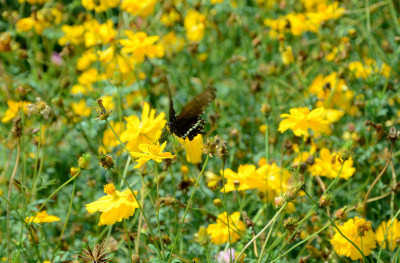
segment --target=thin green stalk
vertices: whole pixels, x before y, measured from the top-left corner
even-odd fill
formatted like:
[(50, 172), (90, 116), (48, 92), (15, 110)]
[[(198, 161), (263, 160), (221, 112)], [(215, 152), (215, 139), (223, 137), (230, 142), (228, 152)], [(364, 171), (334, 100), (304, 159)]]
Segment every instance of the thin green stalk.
[[(162, 254), (164, 255), (164, 244), (162, 236), (160, 223), (159, 216), (159, 206), (157, 207), (155, 207), (157, 220), (157, 223), (160, 241)], [(156, 197), (156, 202), (159, 202), (159, 177), (157, 168), (157, 164), (158, 163), (154, 162), (155, 166), (156, 180), (156, 192), (157, 190)]]
[(319, 206), (317, 202), (312, 198), (306, 190), (304, 190), (305, 193), (309, 200), (310, 199), (314, 204), (314, 205), (318, 207), (321, 212), (326, 216), (333, 226), (340, 234), (341, 235), (357, 249), (361, 254), (363, 258), (363, 262), (368, 262), (363, 253), (361, 249), (352, 241), (343, 234), (333, 221), (329, 216), (324, 210), (324, 209), (319, 208)]
[[(0, 194), (0, 198), (1, 198), (6, 201), (7, 205), (11, 207), (15, 212), (19, 218), (22, 223), (23, 221), (23, 224), (27, 229), (29, 233), (32, 240), (34, 240), (33, 233), (32, 235), (32, 231), (30, 228), (29, 224), (25, 222), (24, 218), (19, 214), (16, 208), (14, 208), (7, 198)], [(40, 262), (43, 263), (43, 260), (40, 254), (39, 250), (37, 246), (37, 243), (33, 241), (35, 250), (38, 256)]]
[(178, 231), (174, 240), (174, 242), (169, 256), (168, 263), (172, 260), (172, 256), (176, 246), (177, 241), (181, 232), (182, 227), (187, 213), (189, 209), (192, 199), (197, 188), (199, 181), (203, 174), (206, 166), (209, 159), (209, 155), (208, 154), (202, 169), (196, 181), (190, 197), (184, 213), (183, 217), (179, 226)]
[[(57, 252), (58, 248), (59, 249), (63, 235), (65, 231), (70, 215), (72, 208), (73, 201), (75, 193), (76, 185), (76, 179), (74, 182), (73, 189), (71, 195), (70, 202), (66, 218), (61, 232), (58, 240), (56, 248), (54, 251)], [(54, 252), (51, 262), (53, 262), (55, 253)], [(80, 171), (79, 172), (80, 174)]]
[[(150, 226), (149, 222), (144, 212), (143, 208), (141, 204), (137, 198), (136, 195), (133, 190), (129, 184), (126, 180), (126, 179), (122, 177), (120, 173), (114, 167), (114, 170), (117, 174), (122, 179), (129, 189), (133, 195), (135, 199), (135, 200), (138, 204), (139, 208), (142, 213), (147, 225)], [(151, 227), (149, 227), (149, 232), (153, 240), (155, 240), (155, 237), (151, 229)], [(157, 242), (154, 243), (157, 244), (156, 249), (157, 247), (158, 252), (160, 252), (160, 249)]]
[[(227, 214), (227, 218), (228, 236), (229, 241), (228, 248), (230, 252), (231, 239), (231, 236), (230, 231), (231, 233), (229, 219), (230, 214), (228, 210), (226, 195), (225, 180), (224, 174), (225, 168), (225, 161), (223, 161), (222, 174), (223, 191), (223, 200), (224, 208)], [(231, 257), (229, 257), (229, 259), (230, 263), (232, 262)]]
[(130, 260), (132, 263), (132, 259), (131, 244), (130, 237), (126, 223), (126, 220), (125, 219), (123, 220), (124, 224), (124, 228), (127, 236), (128, 250)]
[(261, 263), (261, 260), (265, 250), (267, 244), (271, 235), (275, 222), (274, 220), (272, 227), (271, 227), (269, 232), (268, 233), (267, 237), (264, 242), (262, 249), (260, 253), (258, 263)]
[(208, 263), (212, 262), (210, 261), (210, 257), (209, 252), (210, 254), (208, 244), (206, 244), (205, 247), (206, 258), (206, 262)]
[(283, 257), (289, 253), (297, 247), (308, 241), (310, 239), (322, 232), (326, 229), (331, 225), (331, 223), (327, 223), (326, 225), (319, 230), (308, 237), (300, 242), (296, 244), (283, 254), (276, 258), (272, 261), (269, 263), (272, 263), (278, 260)]
[(286, 205), (286, 200), (285, 202), (280, 209), (268, 223), (256, 236), (251, 239), (241, 251), (234, 262), (235, 263), (237, 263), (239, 259), (240, 259), (244, 252), (253, 242), (255, 240), (272, 224), (283, 210)]
[(42, 204), (38, 210), (40, 212), (50, 199), (59, 191), (64, 187), (69, 184), (69, 183), (77, 178), (80, 174), (80, 172), (79, 172), (76, 174), (71, 178), (55, 190)]
[(6, 224), (7, 230), (7, 249), (8, 261), (11, 262), (10, 237), (10, 230), (9, 221), (10, 211), (10, 207), (11, 191), (13, 182), (15, 177), (19, 162), (20, 155), (20, 151), (21, 149), (19, 144), (18, 143), (17, 150), (17, 154), (15, 163), (14, 167), (10, 180), (8, 190), (7, 201), (8, 199), (7, 206), (7, 220)]
[[(400, 209), (399, 209), (391, 221), (388, 227), (387, 228), (385, 233), (384, 238), (380, 247), (380, 248), (377, 261), (378, 263), (380, 260), (380, 258), (384, 244), (385, 241), (386, 243), (386, 239), (389, 231), (394, 221), (400, 214)], [(398, 249), (399, 251), (400, 249), (400, 248)]]

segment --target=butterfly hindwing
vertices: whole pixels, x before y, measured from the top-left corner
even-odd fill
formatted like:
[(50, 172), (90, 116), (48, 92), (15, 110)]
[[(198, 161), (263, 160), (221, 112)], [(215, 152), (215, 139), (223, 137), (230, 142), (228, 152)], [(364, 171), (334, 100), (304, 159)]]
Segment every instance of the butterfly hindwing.
[(205, 112), (204, 111), (204, 110), (208, 105), (215, 97), (216, 95), (215, 96), (216, 89), (212, 87), (210, 87), (205, 91), (194, 98), (186, 105), (178, 116), (177, 121), (181, 119), (188, 119), (198, 117)]

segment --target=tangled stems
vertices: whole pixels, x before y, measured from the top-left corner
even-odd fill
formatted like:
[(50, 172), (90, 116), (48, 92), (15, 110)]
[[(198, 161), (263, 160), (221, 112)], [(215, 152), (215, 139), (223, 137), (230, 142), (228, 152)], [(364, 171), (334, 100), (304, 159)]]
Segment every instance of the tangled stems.
[(177, 243), (185, 218), (191, 204), (193, 197), (198, 185), (199, 181), (201, 178), (204, 172), (206, 166), (209, 159), (209, 155), (208, 154), (202, 169), (198, 176), (191, 194), (187, 205), (182, 219), (178, 229), (178, 231), (174, 240), (174, 242), (171, 250), (169, 256), (168, 263), (172, 260), (172, 256)]
[(382, 170), (371, 185), (366, 194), (363, 203), (363, 218), (365, 218), (367, 203), (368, 197), (374, 187), (378, 182), (383, 175), (387, 168), (392, 158), (391, 159), (394, 147), (393, 144), (393, 143), (391, 143), (391, 147), (388, 158)]
[[(19, 218), (23, 224), (27, 229), (34, 244), (34, 247), (37, 254), (40, 262), (43, 263), (43, 260), (41, 256), (38, 248), (33, 236), (32, 231), (29, 226), (29, 223), (26, 223), (23, 217), (18, 213), (17, 209), (13, 208), (10, 203), (9, 200), (2, 195), (0, 193), (0, 198), (1, 198), (6, 201), (7, 205), (11, 207), (16, 213)], [(11, 257), (9, 257), (9, 260), (11, 260)]]
[(244, 247), (236, 258), (234, 262), (235, 263), (239, 262), (238, 261), (241, 257), (244, 252), (253, 242), (255, 240), (272, 224), (283, 210), (284, 209), (286, 205), (286, 200), (285, 202), (281, 207), (280, 209), (275, 215), (261, 231), (247, 243), (245, 247)]
[[(133, 195), (145, 220), (147, 225), (150, 226), (149, 222), (144, 212), (143, 208), (141, 204), (137, 198), (133, 190), (129, 184), (123, 176), (119, 173), (117, 169), (114, 168), (114, 170), (117, 174), (124, 182), (126, 184)], [(151, 236), (152, 236), (153, 240), (155, 240), (154, 235), (151, 229), (151, 227), (148, 228)], [(160, 253), (160, 249), (158, 248), (158, 244), (159, 243), (155, 242), (157, 244), (157, 248)], [(162, 242), (161, 240), (160, 242)], [(163, 254), (162, 255), (163, 257)]]

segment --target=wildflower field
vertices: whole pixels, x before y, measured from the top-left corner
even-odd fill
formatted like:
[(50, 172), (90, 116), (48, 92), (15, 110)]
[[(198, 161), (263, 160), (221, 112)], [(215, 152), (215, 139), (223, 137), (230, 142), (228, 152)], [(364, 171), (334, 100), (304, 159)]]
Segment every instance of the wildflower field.
[(392, 0), (185, 0), (0, 0), (0, 262), (103, 262), (204, 263), (327, 262), (400, 262), (400, 182), (399, 174), (400, 104), (399, 90), (400, 66), (400, 2)]

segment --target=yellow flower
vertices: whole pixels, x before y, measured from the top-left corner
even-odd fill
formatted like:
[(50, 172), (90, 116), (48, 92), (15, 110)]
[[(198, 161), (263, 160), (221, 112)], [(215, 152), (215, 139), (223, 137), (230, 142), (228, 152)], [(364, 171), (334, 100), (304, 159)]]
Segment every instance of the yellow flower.
[(25, 220), (25, 222), (32, 223), (47, 223), (56, 221), (60, 221), (60, 218), (56, 216), (50, 215), (47, 214), (46, 210), (39, 212), (34, 216), (28, 217)]
[(31, 30), (34, 26), (35, 24), (35, 20), (33, 18), (29, 17), (25, 18), (23, 18), (18, 20), (16, 24), (17, 31), (20, 32), (27, 32)]
[(283, 48), (280, 50), (282, 62), (284, 65), (288, 65), (294, 62), (294, 58), (291, 46), (287, 46)]
[(205, 16), (193, 9), (190, 9), (187, 14), (184, 20), (184, 26), (186, 31), (186, 35), (189, 40), (193, 42), (198, 42), (202, 40), (204, 36), (205, 30)]
[(376, 61), (370, 58), (367, 58), (363, 60), (364, 64), (362, 62), (358, 61), (351, 62), (348, 67), (351, 72), (353, 72), (354, 76), (357, 78), (361, 78), (366, 79), (371, 75), (374, 73), (378, 73), (381, 74), (387, 78), (390, 74), (391, 69), (387, 64), (383, 63), (382, 64), (381, 68), (380, 68), (376, 65)]
[(105, 78), (106, 77), (102, 74), (99, 74), (96, 68), (91, 68), (86, 70), (78, 77), (78, 80), (79, 84), (80, 84), (87, 87), (91, 87), (92, 84)]
[(223, 3), (224, 0), (211, 0), (211, 4)]
[(37, 4), (42, 4), (49, 1), (50, 0), (18, 0), (19, 3), (24, 3), (25, 1), (32, 5)]
[[(395, 218), (392, 225), (390, 226), (392, 220), (384, 221), (381, 223), (376, 231), (376, 238), (380, 246), (384, 245), (383, 246), (384, 250), (389, 244), (389, 248), (392, 252), (397, 246), (398, 248), (398, 243), (400, 239), (400, 222)], [(384, 239), (386, 232), (388, 232), (386, 238), (384, 243)], [(389, 225), (390, 227), (389, 232), (388, 229)]]
[(163, 46), (167, 55), (167, 56), (171, 56), (174, 53), (179, 52), (184, 48), (185, 42), (183, 38), (177, 36), (175, 32), (176, 31), (172, 31), (167, 34), (161, 39), (161, 43)]
[(63, 25), (61, 28), (64, 34), (64, 36), (60, 38), (59, 37), (58, 43), (63, 46), (68, 44), (77, 45), (78, 45), (85, 42), (83, 37), (85, 32), (85, 28), (81, 25), (73, 25), (71, 26), (67, 25)]
[(311, 111), (307, 108), (298, 107), (290, 109), (290, 114), (281, 114), (280, 117), (285, 119), (280, 122), (278, 130), (282, 133), (288, 129), (293, 130), (294, 134), (299, 137), (303, 135), (308, 137), (308, 129), (310, 129), (316, 134), (314, 135), (319, 135), (321, 132), (329, 134), (331, 131), (329, 125), (329, 121), (324, 118), (325, 109), (322, 107), (315, 109)]
[(104, 107), (108, 110), (112, 110), (113, 111), (115, 107), (115, 105), (113, 101), (113, 97), (111, 96), (102, 96), (104, 97), (100, 97), (102, 98)]
[[(223, 187), (220, 192), (230, 192), (236, 190), (241, 191), (253, 189), (257, 189), (261, 188), (265, 185), (266, 181), (266, 176), (265, 171), (261, 168), (257, 170), (255, 165), (245, 164), (247, 165), (240, 165), (237, 173), (228, 168), (224, 172), (224, 176), (227, 181), (225, 185), (225, 190)], [(234, 186), (238, 183), (238, 187)]]
[(339, 78), (337, 72), (334, 72), (327, 76), (319, 75), (313, 80), (311, 86), (307, 89), (310, 93), (315, 95), (318, 99), (317, 104), (316, 102), (317, 107), (333, 108), (337, 107), (343, 110), (352, 115), (354, 115), (358, 111), (357, 107), (353, 106), (352, 103), (354, 96), (354, 92), (349, 89), (343, 79)]
[(86, 9), (90, 11), (91, 10), (95, 10), (95, 12), (103, 12), (108, 10), (108, 9), (117, 7), (120, 1), (121, 0), (100, 0), (102, 1), (94, 0), (82, 0), (82, 6)]
[(84, 37), (85, 41), (85, 45), (86, 47), (90, 47), (99, 44), (108, 44), (112, 42), (114, 40), (117, 33), (114, 29), (112, 20), (107, 20), (106, 23), (100, 24), (97, 20), (93, 19), (89, 19), (91, 20), (86, 21), (83, 25), (85, 29)]
[(265, 193), (268, 201), (273, 201), (275, 197), (279, 196), (281, 193), (285, 192), (288, 188), (288, 181), (291, 176), (289, 171), (280, 167), (276, 165), (276, 162), (271, 164), (265, 164), (260, 167), (256, 172), (262, 175), (264, 179), (262, 184), (260, 184), (257, 188), (261, 191)]
[[(365, 219), (357, 217), (350, 219), (342, 225), (343, 226), (338, 225), (339, 230), (361, 250), (365, 256), (371, 255), (371, 250), (376, 247), (376, 243), (375, 234), (370, 227), (371, 226), (367, 227), (363, 233), (359, 233), (359, 226), (362, 225), (368, 226), (372, 222), (367, 222)], [(348, 241), (335, 229), (335, 234), (330, 242), (334, 247), (335, 252), (339, 255), (349, 257), (353, 260), (361, 259), (362, 257), (361, 253), (357, 250), (355, 246)]]
[(180, 20), (180, 14), (173, 9), (171, 9), (168, 13), (164, 13), (162, 16), (160, 20), (160, 22), (166, 26), (172, 26), (177, 22)]
[[(104, 185), (104, 191), (107, 195), (102, 197), (96, 201), (86, 205), (86, 208), (90, 214), (98, 211), (102, 213), (100, 217), (99, 226), (104, 225), (111, 225), (117, 222), (121, 222), (123, 219), (127, 219), (134, 214), (136, 208), (140, 207), (139, 206), (135, 198), (130, 190), (128, 189), (122, 192), (115, 190), (114, 184), (110, 184)], [(137, 191), (134, 191), (135, 196), (137, 196)]]
[(102, 51), (98, 51), (97, 53), (99, 56), (99, 61), (101, 61), (103, 63), (107, 63), (111, 61), (114, 57), (114, 48), (115, 47), (111, 46), (110, 47)]
[(134, 161), (138, 162), (138, 163), (134, 168), (134, 169), (139, 168), (144, 164), (150, 160), (154, 160), (154, 161), (159, 163), (164, 159), (171, 159), (175, 157), (175, 155), (173, 155), (169, 152), (163, 152), (166, 146), (166, 140), (161, 146), (157, 143), (153, 144), (139, 144), (139, 149), (144, 153), (135, 152), (131, 152), (131, 155), (135, 158), (139, 158)]
[(93, 108), (88, 107), (84, 99), (82, 99), (77, 103), (75, 102), (71, 103), (71, 105), (72, 109), (75, 114), (83, 117), (87, 117), (90, 116), (92, 109)]
[(153, 143), (157, 141), (160, 137), (163, 129), (166, 123), (165, 115), (162, 111), (158, 116), (155, 116), (156, 111), (154, 109), (150, 110), (150, 107), (148, 103), (144, 103), (142, 115), (141, 120), (136, 116), (124, 117), (127, 122), (127, 130), (123, 131), (120, 138), (123, 142), (127, 142), (126, 148), (131, 151), (139, 151), (138, 145), (144, 143)]
[(332, 179), (336, 178), (341, 170), (339, 177), (346, 180), (354, 174), (355, 170), (353, 166), (353, 161), (351, 157), (342, 164), (342, 161), (338, 153), (331, 154), (329, 150), (325, 148), (321, 148), (318, 159), (316, 157), (314, 165), (310, 168), (310, 172), (315, 176), (322, 176), (327, 177)]
[(155, 0), (123, 0), (121, 4), (121, 9), (133, 15), (137, 15), (142, 17), (146, 17), (154, 12), (154, 8), (157, 1)]
[(188, 163), (192, 163), (194, 164), (201, 163), (202, 159), (204, 145), (203, 144), (203, 139), (201, 134), (198, 134), (191, 142), (188, 138), (184, 139), (178, 137), (180, 143), (184, 146), (186, 153), (186, 159)]
[(91, 64), (97, 60), (97, 56), (94, 50), (92, 49), (88, 49), (90, 50), (87, 50), (79, 57), (77, 61), (76, 68), (77, 70), (82, 71), (88, 69), (91, 65)]
[(27, 112), (27, 110), (26, 106), (30, 104), (30, 102), (22, 101), (24, 102), (19, 102), (11, 100), (8, 100), (7, 102), (8, 108), (4, 115), (2, 119), (3, 124), (4, 123), (8, 122), (14, 118), (19, 114), (21, 107), (22, 107), (24, 113), (26, 114)]
[(88, 92), (92, 92), (93, 90), (94, 89), (90, 86), (85, 86), (78, 84), (74, 84), (71, 89), (70, 93), (73, 95), (80, 94), (84, 94), (85, 96)]
[(126, 30), (125, 33), (128, 39), (124, 39), (120, 40), (121, 45), (123, 46), (122, 51), (128, 54), (132, 53), (132, 55), (136, 60), (138, 62), (143, 62), (146, 55), (151, 58), (157, 57), (160, 58), (164, 56), (164, 49), (162, 45), (158, 44), (153, 44), (160, 39), (158, 36), (150, 36), (149, 38), (145, 32), (140, 32), (134, 33), (131, 31)]
[[(228, 226), (228, 217), (226, 212), (224, 212), (220, 214), (219, 213), (216, 224), (210, 224), (207, 228), (207, 233), (210, 235), (212, 244), (221, 245), (228, 242), (234, 243), (241, 238), (241, 234), (245, 231), (245, 227), (244, 223), (240, 219), (240, 212), (235, 212), (229, 216), (229, 229)], [(230, 235), (230, 240), (228, 239)]]

